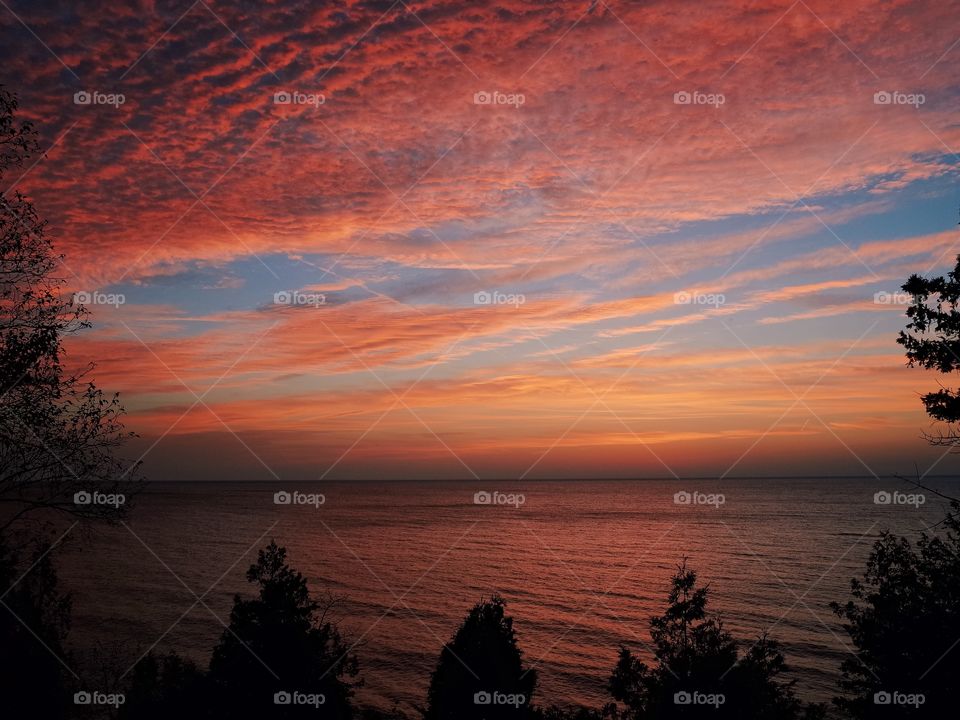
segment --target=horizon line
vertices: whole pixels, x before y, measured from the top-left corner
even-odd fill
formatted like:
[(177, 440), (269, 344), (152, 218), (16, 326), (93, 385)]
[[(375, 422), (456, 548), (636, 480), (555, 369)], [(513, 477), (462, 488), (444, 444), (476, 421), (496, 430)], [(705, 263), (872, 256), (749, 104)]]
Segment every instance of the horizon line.
[[(409, 478), (301, 479), (295, 480), (271, 479), (181, 479), (177, 480), (165, 479), (149, 479), (142, 481), (146, 484), (155, 483), (256, 483), (273, 484), (290, 482), (305, 483), (460, 483), (466, 484), (511, 482), (516, 483), (565, 482), (645, 482), (668, 481), (672, 482), (701, 481), (721, 482), (731, 480), (850, 480), (861, 479), (900, 480), (906, 482), (913, 482), (907, 477), (896, 474), (884, 475), (807, 475), (796, 475), (729, 476), (725, 477), (703, 476), (689, 476), (675, 477), (667, 476), (633, 477), (535, 478), (525, 478), (521, 479), (504, 477), (494, 478)], [(960, 480), (960, 476), (953, 474), (926, 475), (927, 480), (935, 479)]]

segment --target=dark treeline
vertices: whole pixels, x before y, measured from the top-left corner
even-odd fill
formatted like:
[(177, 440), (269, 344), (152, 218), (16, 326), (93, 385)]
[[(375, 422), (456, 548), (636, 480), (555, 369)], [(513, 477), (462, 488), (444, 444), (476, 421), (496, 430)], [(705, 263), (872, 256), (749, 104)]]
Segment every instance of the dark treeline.
[[(89, 527), (121, 520), (137, 490), (137, 463), (125, 464), (115, 453), (129, 435), (122, 429), (123, 407), (88, 380), (89, 367), (68, 373), (63, 366), (63, 338), (87, 325), (85, 309), (60, 293), (59, 262), (33, 204), (17, 191), (0, 196), (0, 675), (0, 717), (56, 719), (105, 716), (125, 720), (229, 720), (301, 717), (370, 720), (407, 717), (403, 712), (362, 708), (356, 698), (367, 663), (354, 643), (333, 619), (334, 600), (311, 593), (304, 577), (289, 564), (285, 549), (273, 543), (262, 549), (246, 574), (250, 590), (235, 597), (228, 624), (203, 667), (177, 654), (146, 653), (127, 674), (94, 689), (80, 678), (70, 644), (71, 598), (59, 585), (55, 563), (66, 521)], [(816, 718), (938, 718), (954, 716), (960, 703), (960, 509), (955, 499), (942, 523), (912, 541), (886, 532), (874, 544), (862, 577), (852, 580), (850, 598), (831, 605), (846, 631), (850, 654), (837, 669), (837, 693), (832, 702), (814, 706), (799, 699), (780, 645), (771, 637), (735, 638), (709, 608), (710, 592), (684, 560), (665, 589), (664, 611), (648, 621), (649, 645), (614, 648), (604, 707), (560, 708), (539, 689), (538, 670), (526, 661), (504, 599), (496, 595), (477, 603), (441, 649), (417, 716), (423, 720), (663, 720), (692, 717), (753, 720)], [(911, 278), (903, 288), (913, 297), (907, 329), (900, 337), (910, 363), (945, 372), (960, 370), (960, 260), (946, 278)], [(17, 98), (0, 87), (0, 181), (38, 154), (35, 129), (16, 119)], [(930, 416), (942, 422), (960, 425), (960, 392), (944, 389), (922, 397)], [(951, 431), (928, 438), (936, 444), (960, 446), (960, 434)], [(89, 490), (107, 497), (125, 493), (125, 503), (91, 503)]]
[[(440, 651), (422, 706), (413, 715), (361, 707), (356, 700), (363, 664), (353, 644), (330, 618), (335, 600), (313, 596), (304, 577), (289, 564), (285, 549), (271, 541), (246, 572), (250, 593), (235, 596), (229, 621), (204, 668), (176, 654), (145, 654), (121, 684), (100, 693), (123, 698), (112, 707), (104, 697), (97, 708), (77, 707), (76, 693), (89, 692), (53, 654), (69, 658), (65, 648), (70, 602), (57, 587), (55, 570), (46, 556), (4, 600), (13, 612), (0, 617), (0, 686), (7, 710), (50, 718), (102, 716), (128, 720), (191, 718), (215, 720), (303, 717), (369, 720), (509, 720), (645, 720), (695, 717), (752, 719), (947, 717), (960, 700), (960, 658), (945, 641), (960, 635), (960, 528), (956, 502), (941, 534), (923, 535), (917, 543), (886, 533), (873, 546), (863, 577), (853, 581), (851, 600), (833, 607), (843, 620), (853, 651), (838, 669), (838, 694), (829, 705), (809, 705), (796, 697), (794, 682), (782, 679), (788, 665), (776, 641), (764, 635), (747, 639), (733, 637), (709, 608), (710, 589), (682, 562), (668, 585), (663, 613), (650, 619), (646, 660), (624, 644), (607, 683), (609, 702), (603, 707), (560, 708), (538, 692), (538, 671), (526, 662), (504, 600), (497, 595), (476, 604)], [(16, 557), (5, 547), (0, 555), (0, 582), (5, 587), (16, 581)]]

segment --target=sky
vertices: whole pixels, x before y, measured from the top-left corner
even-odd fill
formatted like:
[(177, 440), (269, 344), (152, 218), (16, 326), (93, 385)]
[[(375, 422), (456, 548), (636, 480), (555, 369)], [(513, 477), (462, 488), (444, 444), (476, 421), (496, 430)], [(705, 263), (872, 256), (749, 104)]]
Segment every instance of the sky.
[(957, 178), (960, 37), (955, 6), (936, 0), (660, 2), (444, 1), (169, 0), (111, 3), (1, 0), (0, 82), (20, 96), (21, 116), (35, 122), (46, 154), (0, 191), (20, 190), (35, 202), (60, 253), (66, 287), (91, 309), (93, 328), (68, 340), (68, 363), (96, 362), (97, 385), (120, 393), (137, 438), (125, 451), (153, 479), (265, 480), (712, 477), (956, 472), (957, 459), (920, 438), (931, 427), (918, 396), (949, 380), (906, 366), (895, 337), (906, 321), (899, 286), (910, 274), (944, 273), (960, 253)]

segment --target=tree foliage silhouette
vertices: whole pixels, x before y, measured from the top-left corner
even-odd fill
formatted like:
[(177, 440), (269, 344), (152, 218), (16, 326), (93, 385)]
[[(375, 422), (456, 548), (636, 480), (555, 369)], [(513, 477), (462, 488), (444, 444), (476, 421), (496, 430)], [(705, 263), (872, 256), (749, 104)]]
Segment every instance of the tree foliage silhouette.
[(170, 718), (185, 720), (212, 717), (212, 700), (204, 673), (192, 662), (172, 653), (161, 657), (151, 653), (139, 661), (134, 669), (125, 694), (125, 701), (118, 713), (119, 720), (166, 720)]
[[(258, 553), (258, 560), (247, 571), (247, 580), (258, 588), (254, 599), (235, 597), (229, 625), (212, 654), (209, 671), (215, 717), (232, 718), (258, 718), (317, 717), (317, 706), (299, 702), (295, 696), (322, 696), (322, 717), (344, 720), (354, 717), (351, 700), (358, 673), (358, 661), (329, 617), (334, 600), (319, 601), (312, 599), (304, 576), (287, 565), (285, 549), (272, 542)], [(289, 694), (290, 704), (279, 704), (288, 696), (276, 697), (278, 692)]]
[[(31, 202), (15, 188), (21, 178), (11, 171), (29, 170), (28, 161), (40, 153), (34, 126), (17, 118), (17, 96), (0, 86), (0, 272), (0, 687), (5, 711), (12, 716), (65, 717), (71, 714), (70, 688), (75, 683), (65, 646), (70, 617), (70, 599), (59, 587), (51, 549), (57, 512), (85, 519), (116, 519), (120, 513), (113, 504), (75, 504), (73, 495), (80, 491), (118, 492), (118, 477), (128, 466), (113, 453), (130, 435), (122, 427), (123, 409), (116, 396), (108, 397), (86, 379), (92, 365), (71, 372), (64, 366), (64, 337), (88, 326), (86, 309), (63, 296), (64, 280), (57, 275), (64, 258), (57, 255), (45, 233), (46, 225)], [(123, 491), (128, 498), (136, 489), (128, 483)]]
[(0, 536), (0, 587), (3, 591), (0, 600), (0, 690), (4, 717), (38, 717), (55, 719), (67, 717), (72, 677), (62, 661), (69, 657), (64, 647), (70, 625), (71, 602), (60, 590), (51, 556), (39, 542), (31, 542), (27, 549), (18, 550), (9, 546), (4, 538)]
[[(844, 693), (834, 703), (854, 718), (895, 717), (948, 717), (955, 714), (960, 698), (960, 656), (952, 646), (960, 635), (960, 505), (954, 502), (941, 535), (922, 533), (915, 546), (908, 539), (885, 532), (873, 546), (863, 578), (851, 580), (852, 599), (842, 605), (833, 602), (832, 608), (840, 616), (857, 652), (842, 663), (841, 687)], [(919, 707), (907, 703), (907, 696), (918, 693), (924, 695), (924, 702)]]
[[(26, 197), (18, 191), (0, 194), (0, 532), (37, 507), (51, 509), (86, 518), (113, 519), (118, 510), (109, 504), (74, 504), (74, 494), (79, 491), (118, 492), (117, 480), (128, 467), (113, 452), (132, 435), (123, 430), (123, 410), (117, 396), (107, 396), (87, 379), (92, 364), (70, 373), (64, 366), (63, 338), (89, 325), (87, 309), (63, 295), (64, 279), (57, 274), (64, 257), (57, 255), (45, 234), (46, 224)], [(40, 152), (32, 124), (16, 120), (17, 98), (0, 86), (0, 183), (14, 182), (9, 172), (23, 167), (26, 161)]]
[(794, 696), (793, 683), (778, 682), (777, 678), (787, 667), (776, 642), (762, 635), (743, 653), (739, 653), (737, 641), (724, 629), (721, 618), (707, 614), (709, 587), (697, 587), (697, 575), (683, 562), (673, 576), (666, 610), (661, 616), (651, 618), (650, 631), (656, 663), (652, 667), (641, 661), (627, 648), (621, 647), (619, 660), (608, 683), (611, 694), (621, 704), (620, 717), (632, 720), (661, 720), (678, 717), (777, 719), (820, 716), (820, 709), (805, 706)]
[(527, 718), (531, 716), (530, 704), (537, 684), (536, 670), (525, 668), (511, 617), (505, 614), (505, 601), (495, 594), (489, 601), (481, 601), (472, 609), (450, 642), (442, 650), (428, 690), (427, 707), (421, 712), (425, 720), (490, 720)]
[[(944, 276), (926, 279), (914, 273), (901, 288), (912, 297), (906, 313), (910, 321), (899, 334), (897, 342), (905, 347), (908, 365), (932, 369), (944, 374), (960, 370), (960, 256), (956, 267)], [(960, 418), (960, 391), (942, 386), (941, 389), (922, 396), (922, 401), (930, 417), (947, 425), (946, 429), (924, 434), (931, 444), (943, 446), (960, 446), (960, 433), (957, 428)]]

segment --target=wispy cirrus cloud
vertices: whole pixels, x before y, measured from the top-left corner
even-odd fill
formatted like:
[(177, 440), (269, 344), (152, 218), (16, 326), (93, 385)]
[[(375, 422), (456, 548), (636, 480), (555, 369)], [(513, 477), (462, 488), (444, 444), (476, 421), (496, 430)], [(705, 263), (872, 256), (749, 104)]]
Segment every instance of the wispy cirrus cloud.
[[(143, 433), (160, 437), (191, 398), (219, 379), (210, 401), (252, 438), (270, 431), (324, 435), (332, 447), (350, 446), (368, 420), (425, 372), (430, 393), (405, 398), (477, 463), (498, 443), (541, 452), (557, 440), (557, 467), (595, 468), (597, 455), (643, 437), (673, 451), (699, 444), (721, 459), (739, 454), (777, 418), (778, 410), (760, 399), (731, 421), (730, 405), (779, 380), (744, 351), (788, 344), (799, 358), (828, 341), (838, 345), (836, 358), (815, 356), (825, 372), (838, 357), (879, 362), (870, 342), (894, 336), (901, 308), (872, 302), (876, 291), (892, 292), (907, 274), (943, 268), (958, 250), (948, 190), (955, 181), (960, 132), (953, 118), (957, 92), (951, 69), (951, 8), (935, 2), (696, 3), (436, 2), (350, 1), (338, 5), (144, 2), (105, 10), (92, 1), (67, 8), (12, 1), (4, 16), (0, 54), (26, 115), (37, 121), (50, 152), (17, 183), (50, 219), (71, 289), (109, 288), (128, 297), (122, 308), (94, 307), (98, 331), (70, 343), (73, 360), (100, 359), (100, 383), (121, 388)], [(822, 410), (838, 433), (854, 432), (856, 411), (876, 415), (882, 400), (897, 411), (885, 442), (920, 455), (911, 430), (924, 420), (912, 393), (924, 380), (916, 373), (868, 392), (853, 372), (842, 375), (851, 392)], [(645, 416), (602, 432), (588, 423), (563, 432), (611, 384), (608, 402), (659, 407), (698, 405), (697, 431), (684, 413), (655, 439)], [(436, 458), (436, 437), (396, 415), (399, 404), (377, 425), (378, 439), (424, 471)], [(200, 406), (178, 423), (175, 435), (213, 433), (219, 421)], [(819, 432), (818, 442), (837, 444), (821, 422), (797, 435), (776, 429), (768, 437), (786, 453), (793, 438)], [(350, 423), (320, 430), (309, 407), (335, 407)], [(290, 439), (296, 456), (277, 461), (300, 471), (314, 464), (309, 444)], [(663, 472), (662, 463), (630, 465), (618, 451), (610, 472)], [(77, 92), (123, 94), (123, 103), (75, 103)], [(279, 291), (324, 296), (303, 306), (274, 302)], [(376, 453), (368, 447), (338, 466), (347, 475)], [(499, 293), (513, 302), (478, 304), (476, 293)], [(711, 302), (678, 302), (677, 293), (709, 295)], [(773, 374), (793, 372), (780, 358), (770, 358)], [(704, 390), (723, 377), (724, 394)], [(523, 429), (501, 422), (523, 416)]]

